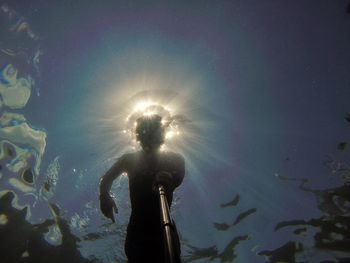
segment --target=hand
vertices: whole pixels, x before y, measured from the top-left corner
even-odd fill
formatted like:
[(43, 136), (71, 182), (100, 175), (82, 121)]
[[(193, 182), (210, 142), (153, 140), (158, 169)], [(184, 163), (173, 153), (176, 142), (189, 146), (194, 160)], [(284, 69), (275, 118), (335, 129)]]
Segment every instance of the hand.
[(113, 223), (114, 221), (115, 223), (114, 213), (112, 212), (118, 213), (118, 209), (112, 197), (107, 193), (100, 195), (100, 209), (104, 216), (111, 219)]
[(171, 173), (165, 171), (161, 171), (157, 173), (155, 178), (154, 187), (158, 187), (158, 185), (162, 185), (166, 188), (169, 189), (169, 188), (172, 184), (172, 177)]

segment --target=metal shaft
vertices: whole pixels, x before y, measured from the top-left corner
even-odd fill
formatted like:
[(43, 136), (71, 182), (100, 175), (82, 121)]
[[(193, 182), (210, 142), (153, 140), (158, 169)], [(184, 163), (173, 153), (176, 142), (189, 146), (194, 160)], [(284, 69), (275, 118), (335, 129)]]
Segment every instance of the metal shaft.
[(171, 219), (170, 214), (169, 206), (167, 200), (165, 192), (165, 188), (161, 185), (160, 186), (159, 184), (158, 189), (160, 200), (160, 209), (162, 224), (162, 228), (164, 228), (166, 255), (167, 262), (171, 263), (175, 263), (175, 254), (173, 241), (172, 236), (172, 228), (173, 228)]

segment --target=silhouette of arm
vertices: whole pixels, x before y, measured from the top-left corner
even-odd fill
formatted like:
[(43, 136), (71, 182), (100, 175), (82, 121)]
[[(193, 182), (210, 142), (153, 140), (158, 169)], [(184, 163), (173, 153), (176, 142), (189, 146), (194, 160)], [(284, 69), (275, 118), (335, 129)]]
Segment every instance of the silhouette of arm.
[(105, 174), (105, 175), (101, 177), (100, 184), (100, 195), (110, 194), (109, 193), (114, 180), (118, 177), (124, 172), (125, 172), (124, 161), (123, 162), (124, 158), (122, 157), (117, 160), (117, 161)]
[(184, 159), (181, 155), (174, 153), (170, 153), (169, 160), (166, 167), (163, 167), (163, 171), (162, 169), (157, 173), (155, 181), (155, 185), (160, 184), (164, 186), (169, 190), (172, 192), (173, 191), (179, 186), (180, 186), (183, 180), (185, 173), (185, 163)]
[(105, 217), (110, 218), (114, 223), (115, 221), (113, 211), (113, 209), (116, 214), (118, 211), (117, 207), (112, 197), (111, 197), (109, 192), (111, 188), (113, 181), (124, 172), (125, 172), (124, 158), (122, 156), (106, 173), (101, 179), (100, 184), (100, 208)]

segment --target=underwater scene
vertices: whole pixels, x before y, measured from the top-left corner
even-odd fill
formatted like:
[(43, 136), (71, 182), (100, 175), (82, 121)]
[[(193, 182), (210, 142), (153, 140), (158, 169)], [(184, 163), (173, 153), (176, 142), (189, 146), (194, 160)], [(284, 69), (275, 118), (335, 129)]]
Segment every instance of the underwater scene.
[[(329, 1), (293, 1), (255, 0), (209, 1), (33, 0), (0, 0), (0, 263), (24, 262), (102, 262), (159, 262), (151, 260), (133, 261), (126, 250), (133, 242), (130, 234), (137, 210), (142, 227), (137, 229), (135, 236), (148, 229), (150, 237), (154, 234), (149, 218), (161, 216), (157, 210), (149, 209), (143, 187), (152, 190), (145, 178), (134, 179), (131, 174), (153, 168), (152, 175), (161, 170), (152, 166), (152, 157), (144, 163), (134, 160), (151, 148), (144, 140), (151, 140), (146, 131), (141, 129), (141, 120), (157, 117), (162, 136), (157, 145), (157, 153), (165, 158), (162, 176), (161, 183), (172, 185), (173, 196), (167, 196), (172, 220), (169, 224), (178, 237), (182, 262), (237, 262), (242, 263), (277, 262), (350, 262), (350, 4), (349, 0)], [(106, 203), (113, 215), (100, 211)], [(181, 179), (175, 184), (171, 181), (175, 175)], [(139, 197), (141, 205), (135, 206), (135, 196)], [(132, 186), (137, 180), (137, 190)]]

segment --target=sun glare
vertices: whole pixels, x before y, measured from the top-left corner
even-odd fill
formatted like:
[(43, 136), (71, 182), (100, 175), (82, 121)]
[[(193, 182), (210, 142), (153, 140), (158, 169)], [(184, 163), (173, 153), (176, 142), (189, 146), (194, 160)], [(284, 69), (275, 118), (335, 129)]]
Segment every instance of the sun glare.
[[(174, 112), (170, 112), (170, 107), (157, 102), (154, 100), (141, 100), (136, 103), (132, 108), (131, 112), (128, 113), (128, 117), (125, 118), (126, 122), (126, 128), (122, 132), (128, 134), (131, 138), (135, 139), (135, 128), (137, 125), (136, 119), (142, 116), (146, 116), (159, 115), (162, 119), (162, 124), (166, 131), (165, 140), (165, 147), (168, 141), (175, 138), (175, 137), (180, 135), (179, 125), (174, 123), (178, 121), (173, 117), (179, 115)], [(130, 125), (131, 122), (134, 125)]]

